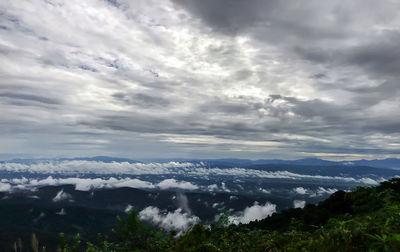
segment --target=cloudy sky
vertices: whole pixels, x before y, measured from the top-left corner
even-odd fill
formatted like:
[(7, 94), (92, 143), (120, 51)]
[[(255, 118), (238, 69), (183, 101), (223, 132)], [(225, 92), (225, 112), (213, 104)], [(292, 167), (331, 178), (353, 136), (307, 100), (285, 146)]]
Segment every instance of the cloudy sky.
[(310, 156), (333, 159), (400, 157), (400, 2), (388, 0), (332, 1), (218, 0), (129, 1), (117, 0), (38, 0), (22, 1), (2, 0), (0, 4), (0, 158), (110, 155), (137, 158), (208, 158), (229, 157), (252, 158), (298, 158)]

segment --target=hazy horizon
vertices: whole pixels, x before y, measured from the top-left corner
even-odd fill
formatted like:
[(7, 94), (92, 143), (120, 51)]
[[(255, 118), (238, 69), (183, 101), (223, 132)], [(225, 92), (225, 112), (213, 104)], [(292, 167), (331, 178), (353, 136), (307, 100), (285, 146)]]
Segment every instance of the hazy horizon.
[(19, 155), (14, 154), (10, 156), (4, 155), (0, 155), (0, 161), (8, 161), (16, 159), (16, 160), (21, 159), (21, 160), (28, 159), (45, 159), (43, 160), (50, 159), (48, 160), (57, 159), (70, 159), (91, 158), (104, 157), (117, 159), (121, 158), (124, 159), (128, 159), (141, 162), (166, 161), (170, 160), (174, 161), (185, 160), (197, 160), (201, 161), (212, 160), (223, 160), (227, 159), (238, 160), (249, 160), (253, 161), (262, 160), (269, 160), (292, 161), (312, 159), (324, 161), (341, 162), (347, 162), (363, 160), (370, 161), (376, 160), (380, 160), (395, 159), (400, 160), (400, 158), (395, 157), (367, 158), (350, 158), (345, 159), (337, 158), (323, 158), (312, 156), (308, 156), (296, 158), (288, 158), (286, 159), (270, 157), (272, 158), (262, 158), (230, 157), (229, 156), (225, 157), (187, 157), (162, 157), (142, 158), (138, 158), (134, 156), (128, 156), (130, 155), (122, 156), (113, 156), (103, 155), (83, 156), (85, 155), (77, 156), (67, 156), (63, 155), (55, 156)]

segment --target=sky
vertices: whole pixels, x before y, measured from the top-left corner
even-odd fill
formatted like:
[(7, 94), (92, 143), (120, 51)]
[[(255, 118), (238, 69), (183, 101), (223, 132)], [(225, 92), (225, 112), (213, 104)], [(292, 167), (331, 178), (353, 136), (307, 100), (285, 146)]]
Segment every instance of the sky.
[(327, 159), (362, 159), (400, 157), (400, 1), (388, 0), (323, 1), (241, 0), (175, 0), (171, 1), (75, 0), (1, 0), (0, 5), (0, 159), (19, 157), (62, 157), (107, 155), (139, 159), (162, 158), (270, 158), (293, 159), (305, 157), (315, 157)]

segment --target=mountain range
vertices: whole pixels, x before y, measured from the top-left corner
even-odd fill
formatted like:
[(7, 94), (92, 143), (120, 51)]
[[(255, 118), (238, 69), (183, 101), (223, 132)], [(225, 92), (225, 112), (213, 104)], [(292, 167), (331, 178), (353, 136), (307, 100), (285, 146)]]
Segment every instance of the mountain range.
[(75, 160), (90, 161), (94, 161), (107, 163), (116, 162), (141, 163), (160, 162), (160, 163), (167, 162), (187, 162), (198, 163), (202, 162), (211, 167), (241, 167), (255, 165), (280, 164), (287, 165), (321, 166), (366, 166), (380, 168), (400, 169), (400, 159), (395, 158), (379, 159), (367, 160), (365, 159), (349, 161), (332, 161), (315, 158), (306, 158), (294, 160), (270, 159), (260, 159), (256, 160), (246, 159), (184, 159), (180, 158), (172, 159), (151, 159), (143, 161), (135, 159), (104, 156), (96, 156), (92, 157), (61, 158), (48, 159), (44, 158), (38, 159), (15, 159), (0, 161), (0, 163), (19, 163), (28, 164), (53, 161), (71, 161)]

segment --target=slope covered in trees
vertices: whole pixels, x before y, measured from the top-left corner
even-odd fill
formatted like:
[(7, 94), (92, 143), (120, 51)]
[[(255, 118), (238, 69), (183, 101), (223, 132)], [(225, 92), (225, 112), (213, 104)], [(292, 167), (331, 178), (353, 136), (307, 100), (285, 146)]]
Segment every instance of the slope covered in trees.
[(116, 227), (109, 236), (99, 235), (96, 241), (86, 242), (81, 241), (79, 235), (71, 240), (62, 238), (59, 247), (60, 251), (216, 251), (400, 251), (400, 178), (394, 178), (375, 187), (360, 187), (351, 192), (338, 191), (329, 198), (316, 205), (308, 205), (301, 209), (288, 209), (259, 221), (238, 225), (230, 225), (226, 215), (221, 216), (217, 223), (208, 228), (198, 223), (188, 232), (177, 238), (174, 232), (169, 233), (147, 226), (140, 222), (135, 212), (130, 212), (127, 218), (119, 219)]

